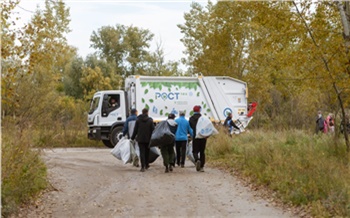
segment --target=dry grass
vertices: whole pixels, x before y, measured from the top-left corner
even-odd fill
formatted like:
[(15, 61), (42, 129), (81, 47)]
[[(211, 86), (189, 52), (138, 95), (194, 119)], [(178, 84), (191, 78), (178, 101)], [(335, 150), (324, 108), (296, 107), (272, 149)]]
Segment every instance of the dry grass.
[(92, 147), (105, 146), (100, 142), (87, 139), (87, 131), (84, 122), (68, 122), (64, 127), (58, 123), (50, 122), (52, 125), (45, 125), (38, 126), (30, 125), (20, 128), (17, 120), (11, 117), (7, 117), (2, 120), (2, 159), (1, 161), (2, 173), (1, 177), (2, 181), (1, 198), (2, 204), (2, 216), (6, 217), (16, 212), (21, 204), (26, 203), (37, 196), (41, 191), (47, 187), (46, 171), (46, 167), (40, 156), (41, 152), (41, 148), (70, 147)]
[(281, 199), (286, 203), (311, 208), (312, 215), (317, 216), (335, 216), (350, 217), (350, 156), (345, 149), (345, 143), (335, 147), (333, 135), (309, 135), (301, 131), (288, 131), (278, 132), (252, 131), (230, 137), (221, 130), (221, 134), (210, 138), (207, 146), (208, 156), (211, 160), (222, 166), (233, 168), (248, 178), (257, 185), (263, 185), (276, 192)]
[(21, 135), (15, 133), (19, 133), (14, 127), (6, 124), (6, 128), (3, 128), (2, 133), (2, 153), (1, 166), (2, 172), (1, 177), (2, 183), (1, 192), (2, 212), (2, 216), (6, 217), (16, 212), (18, 208), (18, 206), (28, 201), (36, 196), (39, 192), (47, 187), (46, 172), (47, 174), (46, 167), (40, 157), (40, 150), (32, 148), (30, 135), (22, 133)]

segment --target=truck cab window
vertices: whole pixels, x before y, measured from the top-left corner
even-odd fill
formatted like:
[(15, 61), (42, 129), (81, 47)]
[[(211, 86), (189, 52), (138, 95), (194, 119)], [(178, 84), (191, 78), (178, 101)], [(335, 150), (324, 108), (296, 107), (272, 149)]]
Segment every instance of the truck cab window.
[(102, 115), (103, 117), (107, 117), (111, 112), (119, 108), (120, 106), (120, 95), (116, 94), (111, 94), (113, 95), (104, 95), (103, 99), (102, 110)]
[(95, 97), (97, 98), (92, 99), (90, 106), (89, 114), (92, 114), (97, 108), (99, 103), (100, 97)]

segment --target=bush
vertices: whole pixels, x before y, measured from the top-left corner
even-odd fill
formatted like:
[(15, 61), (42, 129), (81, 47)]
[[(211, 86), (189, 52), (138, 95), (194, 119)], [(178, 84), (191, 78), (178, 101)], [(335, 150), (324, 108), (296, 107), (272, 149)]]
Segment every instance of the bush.
[[(2, 168), (2, 188), (1, 192), (2, 208), (2, 215), (6, 217), (11, 214), (16, 212), (21, 204), (30, 202), (31, 199), (36, 197), (40, 191), (47, 188), (46, 167), (40, 156), (41, 152), (40, 148), (71, 147), (104, 146), (101, 142), (89, 140), (87, 137), (87, 127), (82, 107), (77, 104), (78, 109), (71, 110), (71, 116), (67, 116), (63, 115), (59, 117), (49, 116), (42, 123), (40, 120), (28, 122), (22, 122), (21, 117), (12, 117), (8, 116), (3, 118), (2, 123), (2, 158), (1, 162)], [(62, 99), (61, 104), (67, 106), (66, 110), (67, 114), (70, 99)]]
[(1, 176), (2, 182), (1, 194), (2, 208), (2, 216), (6, 217), (11, 214), (16, 212), (19, 205), (26, 202), (37, 195), (39, 192), (47, 187), (46, 172), (47, 174), (46, 166), (40, 158), (40, 150), (33, 149), (28, 140), (28, 136), (24, 135), (20, 136), (12, 133), (19, 133), (9, 125), (7, 125), (5, 130), (3, 127), (2, 152), (2, 157), (1, 162), (2, 172)]
[[(350, 170), (349, 159), (350, 155), (345, 151), (345, 145), (335, 147), (333, 136), (329, 135), (318, 135), (310, 136), (301, 131), (293, 130), (295, 131), (271, 132), (256, 131), (244, 133), (231, 138), (226, 134), (222, 133), (209, 139), (208, 146), (208, 157), (215, 163), (222, 166), (233, 168), (251, 179), (251, 181), (259, 185), (264, 185), (277, 193), (284, 202), (291, 203), (295, 205), (311, 207), (312, 214), (316, 216), (350, 216)], [(215, 146), (210, 146), (210, 142), (215, 140)]]

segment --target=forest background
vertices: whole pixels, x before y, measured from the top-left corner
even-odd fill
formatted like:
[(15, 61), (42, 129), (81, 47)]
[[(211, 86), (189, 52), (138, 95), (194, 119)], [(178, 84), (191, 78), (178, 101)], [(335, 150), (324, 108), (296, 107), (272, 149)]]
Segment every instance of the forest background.
[[(95, 91), (109, 89), (122, 89), (125, 77), (131, 75), (174, 76), (189, 76), (201, 74), (208, 76), (228, 76), (248, 82), (250, 101), (258, 102), (259, 106), (249, 127), (249, 131), (262, 132), (264, 136), (241, 135), (234, 139), (224, 139), (220, 148), (229, 153), (248, 158), (250, 152), (268, 155), (260, 157), (255, 166), (271, 166), (272, 160), (275, 151), (300, 154), (301, 170), (295, 173), (305, 174), (305, 162), (332, 160), (332, 169), (324, 167), (323, 171), (337, 169), (338, 175), (350, 175), (349, 156), (349, 142), (347, 134), (340, 135), (339, 128), (345, 114), (349, 113), (350, 93), (349, 45), (350, 41), (349, 14), (349, 2), (311, 2), (307, 1), (289, 2), (236, 2), (220, 1), (214, 4), (210, 2), (204, 7), (194, 1), (190, 10), (184, 14), (185, 23), (177, 25), (183, 35), (182, 41), (186, 48), (183, 60), (165, 61), (163, 48), (160, 42), (154, 52), (149, 48), (154, 36), (149, 30), (117, 23), (113, 26), (103, 26), (90, 34), (91, 46), (96, 52), (84, 57), (79, 56), (75, 47), (67, 42), (66, 35), (69, 31), (70, 15), (69, 8), (61, 1), (45, 1), (45, 7), (37, 10), (30, 21), (24, 27), (17, 27), (15, 23), (22, 18), (11, 12), (20, 2), (11, 0), (1, 3), (1, 96), (2, 136), (2, 214), (5, 216), (15, 212), (20, 204), (29, 200), (47, 186), (46, 168), (40, 158), (40, 152), (31, 148), (91, 146), (103, 146), (98, 142), (87, 140), (86, 113), (89, 107), (89, 100)], [(311, 197), (286, 199), (285, 202), (313, 208), (313, 214), (350, 216), (350, 196), (349, 179), (342, 176), (337, 188), (332, 189), (333, 185), (323, 184), (307, 187), (315, 190)], [(275, 187), (273, 181), (277, 173), (267, 172), (267, 176), (257, 175), (262, 169), (246, 164), (238, 163), (234, 166), (243, 172), (249, 168), (254, 169), (244, 174), (256, 182), (271, 187), (274, 191), (287, 192), (293, 185), (289, 183), (284, 187)], [(318, 109), (326, 116), (331, 112), (335, 118), (335, 134), (314, 136)], [(230, 164), (224, 154), (216, 150), (210, 150), (212, 160), (219, 164)], [(277, 134), (285, 135), (283, 143), (296, 147), (301, 146), (308, 150), (282, 150)], [(234, 146), (246, 144), (257, 145), (243, 151)], [(288, 164), (288, 155), (284, 155), (281, 161)], [(186, 70), (179, 68), (180, 62), (187, 66)], [(315, 183), (315, 176), (310, 176), (310, 184)], [(318, 155), (326, 152), (326, 157), (317, 159)], [(329, 178), (330, 183), (335, 179), (332, 174)], [(267, 136), (267, 142), (258, 138)], [(259, 147), (259, 140), (266, 143)], [(318, 175), (328, 176), (323, 172)], [(301, 190), (300, 195), (307, 191)]]

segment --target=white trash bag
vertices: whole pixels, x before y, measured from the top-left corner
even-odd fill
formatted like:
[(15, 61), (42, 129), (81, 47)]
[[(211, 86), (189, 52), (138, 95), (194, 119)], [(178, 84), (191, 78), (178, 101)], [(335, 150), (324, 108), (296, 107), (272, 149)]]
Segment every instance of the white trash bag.
[(128, 143), (124, 140), (126, 140), (126, 138), (122, 138), (114, 147), (111, 151), (111, 154), (115, 157), (120, 160), (122, 160), (121, 153), (121, 152), (120, 148), (123, 143)]
[(194, 164), (195, 164), (195, 160), (193, 156), (193, 151), (192, 140), (191, 143), (190, 141), (186, 147), (186, 155), (189, 160)]
[(210, 120), (210, 119), (204, 116), (201, 116), (198, 120), (196, 127), (196, 138), (206, 138), (212, 135), (218, 134), (218, 132), (211, 121)]
[(131, 155), (131, 151), (130, 146), (132, 146), (132, 145), (129, 139), (124, 138), (123, 137), (111, 151), (112, 155), (116, 157), (117, 159), (122, 160), (124, 164), (129, 163), (130, 163), (132, 157)]
[(137, 167), (138, 165), (139, 167), (139, 153), (138, 155), (135, 147), (137, 146), (138, 149), (138, 145), (135, 144), (137, 143), (133, 144), (135, 143), (130, 143), (130, 152), (131, 154), (130, 163), (134, 164), (132, 165)]

